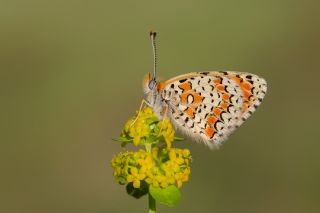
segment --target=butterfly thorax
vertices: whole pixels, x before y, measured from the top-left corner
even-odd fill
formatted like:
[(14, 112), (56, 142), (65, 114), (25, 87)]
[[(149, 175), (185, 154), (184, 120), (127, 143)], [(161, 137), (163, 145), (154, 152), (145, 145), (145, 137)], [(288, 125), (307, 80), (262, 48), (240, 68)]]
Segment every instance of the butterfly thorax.
[(148, 104), (153, 110), (158, 117), (161, 118), (166, 114), (167, 108), (167, 101), (171, 99), (171, 95), (161, 88), (162, 82), (151, 78), (148, 74), (145, 78), (143, 86), (144, 87), (145, 99)]

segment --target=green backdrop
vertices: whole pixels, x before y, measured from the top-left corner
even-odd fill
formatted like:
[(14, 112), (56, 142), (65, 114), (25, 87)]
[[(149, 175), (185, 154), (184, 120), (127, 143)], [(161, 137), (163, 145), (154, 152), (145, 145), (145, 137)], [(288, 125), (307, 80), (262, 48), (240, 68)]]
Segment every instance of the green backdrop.
[(125, 1), (108, 0), (76, 1), (34, 1), (0, 0), (0, 118), (1, 122), (0, 161), (0, 212), (11, 213), (87, 213), (128, 212), (135, 213), (147, 211), (147, 199), (136, 200), (126, 195), (124, 188), (114, 181), (109, 160), (122, 149), (111, 138), (118, 136), (123, 124), (138, 108), (143, 96), (141, 84), (144, 74), (152, 70), (152, 52), (148, 31), (158, 30), (159, 46), (159, 74), (164, 80), (184, 73), (208, 70), (235, 70), (251, 72), (264, 77), (268, 82), (269, 89), (263, 104), (251, 118), (233, 134), (220, 150), (212, 152), (204, 146), (188, 140), (181, 145), (191, 150), (194, 159), (190, 181), (182, 188), (182, 199), (178, 206), (171, 208), (159, 206), (159, 213), (181, 212), (258, 213), (283, 213), (320, 212), (320, 143), (319, 136), (320, 102), (319, 98), (320, 86), (319, 54), (320, 44), (320, 16), (317, 1), (287, 0), (256, 1), (252, 0), (183, 0), (147, 0)]

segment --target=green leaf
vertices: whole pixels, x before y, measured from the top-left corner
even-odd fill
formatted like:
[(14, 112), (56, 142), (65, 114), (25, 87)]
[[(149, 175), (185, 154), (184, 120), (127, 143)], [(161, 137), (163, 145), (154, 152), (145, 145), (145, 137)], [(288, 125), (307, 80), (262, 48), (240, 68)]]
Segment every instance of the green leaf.
[(176, 186), (172, 185), (169, 186), (165, 188), (155, 187), (151, 185), (150, 184), (149, 191), (149, 192), (155, 200), (162, 204), (172, 207), (178, 203), (181, 197), (181, 194), (179, 190)]
[(132, 138), (120, 137), (118, 138), (114, 138), (111, 140), (118, 142), (124, 142), (128, 143), (134, 140)]
[(174, 139), (174, 141), (183, 141), (184, 139), (185, 138), (175, 136)]
[(117, 180), (120, 185), (124, 185), (126, 183), (126, 179), (123, 177), (121, 176), (117, 178)]
[(146, 123), (149, 125), (159, 122), (159, 119), (156, 117), (152, 117), (147, 119), (146, 118)]
[(132, 182), (127, 184), (126, 189), (127, 193), (137, 199), (138, 199), (147, 194), (148, 192), (148, 185), (145, 181), (141, 181), (140, 184), (140, 188), (135, 188), (134, 189), (133, 184)]
[(146, 137), (142, 137), (141, 139), (140, 137), (140, 141), (139, 144), (143, 145), (147, 143), (147, 141)]
[(149, 135), (151, 136), (147, 137), (147, 143), (155, 143), (159, 142), (159, 137), (153, 136), (155, 135)]

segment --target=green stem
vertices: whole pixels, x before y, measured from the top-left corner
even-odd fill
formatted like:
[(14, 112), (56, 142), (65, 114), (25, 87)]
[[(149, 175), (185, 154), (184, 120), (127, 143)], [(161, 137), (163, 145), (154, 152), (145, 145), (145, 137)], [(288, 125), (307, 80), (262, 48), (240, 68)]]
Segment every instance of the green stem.
[(147, 153), (151, 153), (152, 145), (153, 144), (147, 144), (145, 145)]
[[(150, 193), (148, 193), (148, 207), (149, 205), (148, 210), (149, 208), (148, 213), (156, 213), (156, 202), (154, 198), (152, 197)], [(149, 154), (150, 152), (151, 154), (152, 144), (146, 144), (146, 150)]]
[(149, 209), (148, 213), (156, 213), (156, 202), (154, 198), (152, 197), (150, 193), (148, 195)]

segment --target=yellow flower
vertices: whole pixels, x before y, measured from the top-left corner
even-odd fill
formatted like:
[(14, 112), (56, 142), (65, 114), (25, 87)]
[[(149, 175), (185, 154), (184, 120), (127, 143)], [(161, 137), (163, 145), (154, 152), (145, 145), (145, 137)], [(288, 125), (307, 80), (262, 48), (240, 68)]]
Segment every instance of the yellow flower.
[(164, 138), (167, 145), (167, 148), (170, 149), (171, 147), (171, 143), (174, 139), (174, 136), (175, 132), (172, 125), (168, 119), (166, 117), (163, 121), (158, 123), (158, 127), (161, 131), (160, 133), (163, 137)]
[(136, 146), (140, 144), (141, 138), (147, 137), (149, 136), (151, 132), (150, 127), (147, 123), (146, 120), (154, 117), (156, 120), (156, 116), (155, 116), (150, 108), (144, 108), (140, 113), (138, 112), (137, 111), (136, 116), (130, 119), (127, 122), (124, 127), (121, 134), (122, 137), (128, 136), (132, 138), (133, 138), (133, 142)]
[(160, 152), (158, 148), (152, 148), (151, 152), (149, 153), (141, 149), (136, 152), (127, 152), (121, 153), (113, 158), (111, 161), (111, 164), (114, 169), (114, 175), (118, 181), (123, 182), (123, 180), (129, 183), (133, 183), (133, 188), (139, 188), (141, 185), (141, 181), (143, 180), (150, 184), (154, 186), (159, 186), (163, 188), (176, 184), (178, 187), (182, 187), (183, 182), (188, 181), (190, 172), (189, 162), (192, 160), (190, 154), (190, 150), (173, 148), (169, 150), (162, 148)]
[(170, 150), (169, 155), (170, 160), (175, 160), (176, 158), (176, 154), (175, 150), (171, 149), (173, 150)]
[(134, 180), (133, 183), (133, 187), (136, 188), (140, 188), (140, 180)]
[[(154, 186), (154, 187), (158, 187), (159, 185), (159, 183), (157, 179), (157, 177), (158, 176), (154, 175), (150, 170), (147, 175), (148, 177), (147, 179), (146, 177), (146, 182)], [(157, 173), (156, 171), (155, 173)]]
[(128, 120), (123, 129), (121, 133), (121, 139), (125, 140), (118, 140), (121, 142), (132, 143), (136, 146), (141, 145), (148, 143), (153, 143), (157, 142), (162, 139), (166, 144), (168, 149), (172, 148), (171, 147), (171, 143), (174, 139), (175, 132), (173, 127), (168, 118), (164, 118), (163, 120), (159, 120), (150, 107), (145, 107), (132, 118)]
[(159, 149), (158, 147), (154, 147), (152, 150), (152, 155), (155, 159), (158, 155)]
[(130, 170), (130, 172), (131, 174), (127, 176), (127, 182), (133, 182), (134, 189), (135, 188), (140, 188), (140, 181), (144, 179), (145, 179), (146, 175), (140, 172), (136, 167), (132, 167)]
[(183, 155), (184, 157), (188, 157), (190, 155), (190, 151), (188, 149), (184, 149), (183, 151)]
[[(140, 112), (138, 117), (131, 118), (125, 125), (121, 133), (122, 141), (118, 140), (121, 142), (125, 141), (126, 144), (128, 140), (135, 145), (145, 145), (148, 151), (142, 149), (132, 152), (125, 151), (115, 156), (110, 163), (114, 170), (114, 177), (120, 184), (131, 183), (134, 188), (141, 188), (141, 181), (145, 181), (149, 185), (165, 188), (171, 185), (175, 185), (181, 188), (184, 182), (188, 181), (190, 173), (190, 169), (189, 165), (192, 160), (189, 149), (172, 148), (171, 142), (173, 141), (175, 132), (172, 125), (168, 119), (160, 121), (150, 108), (146, 107)], [(162, 138), (166, 144), (166, 147), (162, 147), (161, 140)]]

